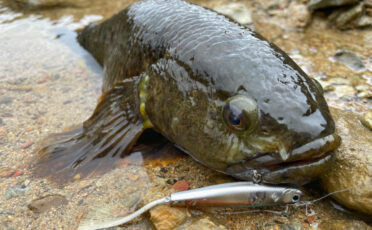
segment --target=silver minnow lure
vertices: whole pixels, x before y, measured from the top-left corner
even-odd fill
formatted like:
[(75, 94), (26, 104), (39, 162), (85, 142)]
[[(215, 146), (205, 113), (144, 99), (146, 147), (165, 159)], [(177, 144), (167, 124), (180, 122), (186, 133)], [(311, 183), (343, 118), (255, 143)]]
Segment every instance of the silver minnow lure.
[(250, 182), (234, 182), (204, 187), (175, 193), (163, 198), (154, 201), (146, 205), (140, 209), (129, 215), (109, 222), (97, 224), (89, 223), (79, 225), (79, 230), (88, 230), (106, 228), (120, 225), (128, 222), (154, 207), (160, 204), (169, 204), (172, 206), (207, 206), (230, 207), (258, 207), (287, 204), (291, 204), (299, 202), (302, 194), (300, 190), (292, 188), (282, 187), (277, 187), (258, 184)]

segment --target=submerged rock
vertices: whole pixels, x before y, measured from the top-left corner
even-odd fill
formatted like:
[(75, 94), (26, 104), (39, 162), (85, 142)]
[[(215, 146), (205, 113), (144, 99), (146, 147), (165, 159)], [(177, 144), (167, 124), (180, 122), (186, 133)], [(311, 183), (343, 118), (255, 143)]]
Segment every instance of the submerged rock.
[(44, 212), (54, 207), (67, 204), (68, 202), (67, 200), (64, 196), (60, 195), (46, 195), (48, 196), (41, 197), (37, 199), (32, 201), (28, 206), (28, 208), (34, 212), (39, 213)]
[(351, 51), (347, 50), (338, 50), (334, 56), (333, 55), (333, 60), (341, 63), (345, 65), (352, 70), (359, 72), (361, 72), (365, 70), (366, 69), (362, 61), (360, 56)]
[(371, 131), (372, 131), (372, 111), (370, 111), (366, 112), (362, 117), (361, 120), (362, 124), (366, 127)]
[(209, 217), (203, 217), (203, 218), (195, 220), (191, 222), (186, 223), (176, 229), (177, 230), (218, 230), (226, 230), (228, 229), (224, 226), (219, 224), (214, 223)]
[(150, 210), (151, 219), (150, 217), (150, 219), (156, 228), (158, 230), (164, 230), (173, 229), (177, 227), (186, 221), (187, 216), (186, 209), (184, 208), (174, 208), (167, 205), (160, 205)]
[(325, 221), (321, 222), (317, 229), (322, 230), (328, 230), (332, 229), (343, 230), (354, 230), (352, 229), (359, 230), (366, 230), (371, 228), (367, 225), (367, 224), (362, 221), (355, 220), (349, 221), (351, 220), (327, 220), (329, 221)]
[(333, 161), (330, 166), (328, 171), (321, 176), (322, 184), (325, 190), (330, 193), (331, 192), (347, 189), (349, 190), (332, 195), (336, 200), (348, 208), (372, 215), (372, 144), (372, 132), (359, 123), (359, 117), (353, 113), (331, 108), (332, 115), (335, 120), (338, 132), (342, 139), (341, 145), (335, 152)]
[(15, 8), (23, 10), (35, 10), (47, 8), (62, 7), (83, 7), (88, 5), (85, 3), (89, 3), (89, 1), (85, 1), (67, 0), (5, 0), (5, 4), (10, 6), (13, 8)]
[(323, 9), (324, 8), (334, 7), (348, 5), (355, 4), (359, 2), (359, 0), (310, 0), (308, 4), (308, 8), (311, 10)]

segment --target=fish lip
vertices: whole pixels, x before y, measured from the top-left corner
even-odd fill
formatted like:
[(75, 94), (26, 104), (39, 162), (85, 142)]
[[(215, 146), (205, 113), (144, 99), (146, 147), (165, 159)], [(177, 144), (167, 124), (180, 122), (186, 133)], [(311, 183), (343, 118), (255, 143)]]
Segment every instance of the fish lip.
[(280, 157), (278, 151), (263, 154), (259, 154), (257, 157), (246, 160), (245, 164), (254, 166), (255, 165), (259, 167), (264, 167), (271, 171), (275, 169), (290, 167), (294, 165), (299, 166), (302, 164), (307, 164), (319, 161), (332, 153), (332, 150), (336, 149), (339, 145), (342, 139), (335, 133), (323, 137), (316, 139), (301, 146), (292, 150), (289, 154), (288, 158), (284, 160)]
[(319, 176), (328, 167), (328, 163), (332, 158), (334, 148), (335, 149), (339, 146), (341, 139), (336, 133), (332, 134), (307, 143), (293, 150), (288, 158), (289, 159), (282, 160), (278, 152), (258, 153), (255, 157), (247, 159), (245, 161), (235, 164), (229, 165), (223, 172), (227, 174), (243, 180), (256, 180), (255, 177), (261, 178), (262, 183), (275, 184), (293, 184), (302, 185), (307, 183)]

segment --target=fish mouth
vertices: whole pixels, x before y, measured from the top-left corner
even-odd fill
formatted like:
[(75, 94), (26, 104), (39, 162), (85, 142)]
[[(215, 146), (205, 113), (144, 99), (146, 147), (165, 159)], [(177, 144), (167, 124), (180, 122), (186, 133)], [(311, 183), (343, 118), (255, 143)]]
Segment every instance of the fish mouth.
[(247, 159), (242, 163), (231, 165), (226, 169), (226, 173), (240, 179), (249, 180), (254, 180), (258, 173), (262, 182), (276, 184), (284, 183), (299, 184), (299, 185), (307, 183), (319, 176), (326, 168), (331, 158), (332, 152), (335, 149), (340, 145), (341, 139), (335, 132), (333, 134), (314, 140), (292, 150), (289, 154), (278, 151), (258, 154), (255, 157)]

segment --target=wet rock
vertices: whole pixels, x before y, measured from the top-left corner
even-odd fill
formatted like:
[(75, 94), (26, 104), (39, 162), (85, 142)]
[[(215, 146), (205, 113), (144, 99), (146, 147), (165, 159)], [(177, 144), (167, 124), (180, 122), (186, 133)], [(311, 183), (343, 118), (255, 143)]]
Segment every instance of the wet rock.
[(5, 198), (8, 200), (12, 198), (23, 196), (24, 196), (27, 191), (29, 190), (29, 188), (23, 185), (17, 185), (13, 187), (8, 190), (5, 194)]
[(186, 209), (182, 208), (175, 208), (165, 205), (161, 205), (156, 207), (151, 210), (150, 211), (151, 218), (150, 219), (156, 228), (158, 230), (164, 230), (173, 229), (185, 222), (185, 221), (187, 217)]
[(365, 70), (366, 69), (362, 61), (362, 58), (357, 54), (351, 51), (347, 50), (338, 50), (333, 57), (333, 60), (341, 63), (345, 65), (351, 69), (352, 70), (360, 72)]
[(306, 5), (298, 3), (294, 1), (290, 3), (287, 13), (288, 22), (287, 23), (288, 27), (293, 28), (303, 28), (307, 26), (311, 21), (311, 14)]
[(187, 181), (183, 180), (177, 182), (171, 187), (174, 189), (178, 191), (184, 191), (189, 189), (189, 185)]
[(42, 197), (32, 201), (28, 206), (29, 209), (36, 213), (39, 213), (44, 212), (52, 208), (52, 207), (56, 207), (62, 205), (66, 205), (68, 202), (66, 198), (64, 196), (60, 195), (48, 195), (43, 197)]
[(335, 229), (340, 230), (354, 230), (352, 229), (359, 230), (366, 230), (371, 228), (368, 225), (362, 221), (354, 220), (328, 220), (320, 223), (317, 229), (320, 230), (331, 230)]
[(366, 127), (371, 131), (372, 131), (372, 111), (370, 111), (366, 112), (362, 117), (361, 120), (362, 124)]
[(84, 2), (86, 1), (65, 0), (5, 0), (5, 4), (13, 8), (25, 10), (35, 10), (48, 8), (63, 7), (82, 7), (86, 6), (88, 1)]
[(342, 142), (339, 148), (334, 152), (334, 158), (329, 167), (329, 170), (321, 176), (322, 186), (328, 192), (332, 192), (340, 190), (349, 189), (349, 190), (331, 195), (339, 202), (349, 208), (372, 215), (372, 158), (372, 138), (371, 131), (362, 126), (357, 115), (350, 112), (339, 110), (340, 109), (331, 108), (332, 115), (335, 120), (337, 130), (342, 139)]
[(370, 27), (372, 26), (372, 17), (367, 15), (365, 15), (361, 16), (358, 20), (357, 19), (356, 26), (361, 28)]
[(362, 3), (355, 6), (347, 8), (342, 8), (333, 12), (332, 13), (329, 17), (330, 22), (334, 25), (339, 29), (343, 30), (346, 29), (350, 29), (354, 27), (355, 27), (356, 21), (354, 24), (354, 20), (355, 20), (361, 16), (363, 12), (363, 5)]
[(13, 102), (14, 98), (6, 96), (0, 96), (0, 104), (9, 104)]
[(6, 167), (0, 167), (0, 178), (6, 178), (10, 177), (14, 174), (16, 170), (12, 168)]
[(310, 0), (308, 3), (308, 7), (311, 11), (319, 9), (327, 8), (332, 7), (342, 6), (355, 4), (359, 2), (359, 0)]
[(190, 222), (184, 224), (176, 229), (177, 230), (218, 230), (225, 230), (227, 229), (225, 226), (214, 223), (211, 219), (207, 217), (203, 217), (203, 218)]
[(229, 3), (227, 4), (221, 5), (214, 8), (214, 10), (222, 14), (226, 15), (230, 17), (241, 24), (245, 25), (246, 24), (250, 24), (252, 23), (252, 19), (251, 12), (243, 3)]

